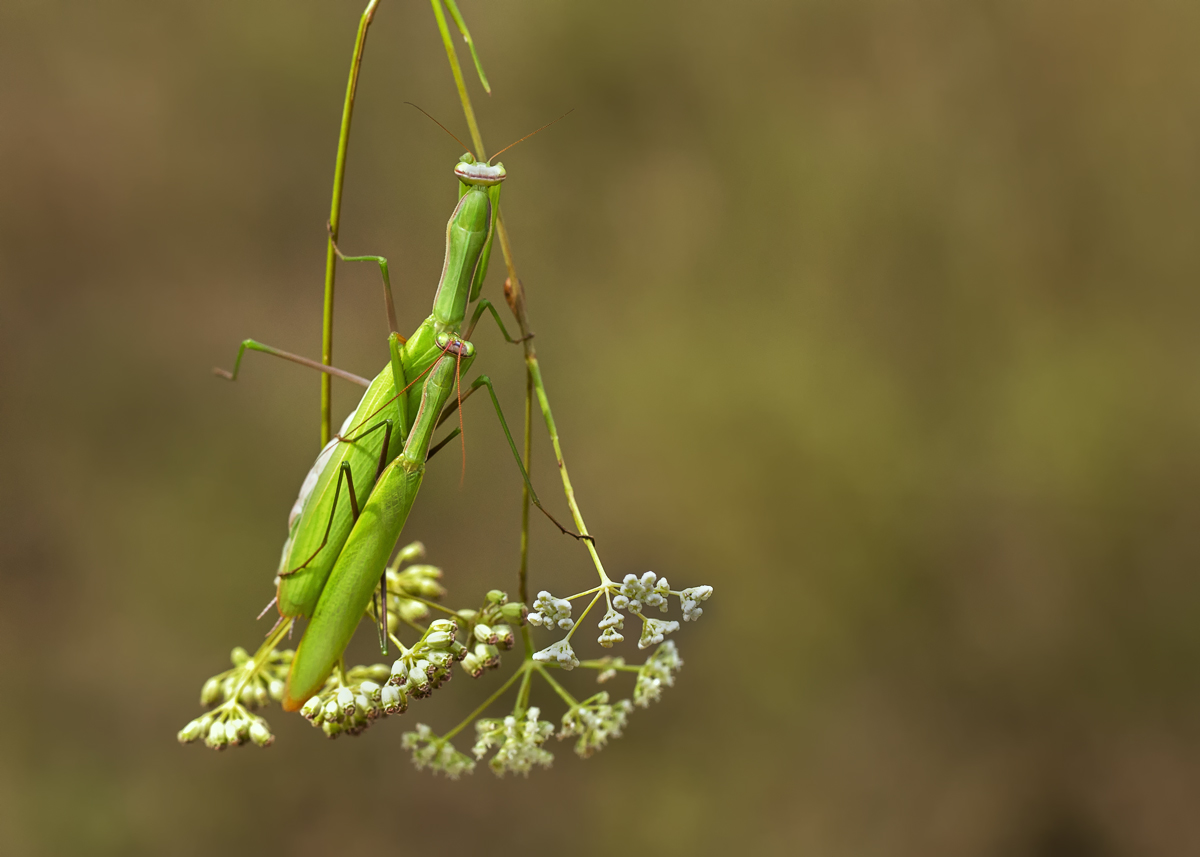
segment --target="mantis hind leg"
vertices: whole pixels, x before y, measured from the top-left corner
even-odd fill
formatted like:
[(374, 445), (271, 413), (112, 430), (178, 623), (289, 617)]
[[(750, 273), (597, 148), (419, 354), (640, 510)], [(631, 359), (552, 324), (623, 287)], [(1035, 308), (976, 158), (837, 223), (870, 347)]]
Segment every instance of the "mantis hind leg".
[[(471, 385), (468, 391), (462, 398), (463, 403), (478, 389), (486, 387), (488, 391), (496, 414), (522, 478), (529, 491), (531, 501), (561, 532), (578, 540), (594, 542), (592, 536), (574, 532), (564, 526), (543, 506), (534, 489), (514, 441), (491, 381), (487, 375), (480, 375)], [(457, 428), (430, 450), (427, 459), (431, 457), (459, 434), (462, 430)], [(447, 406), (439, 418), (438, 425), (445, 421), (458, 408), (458, 403), (454, 402)]]
[[(351, 505), (352, 521), (356, 522), (360, 514), (360, 509), (354, 484), (350, 462), (344, 460), (340, 465), (334, 496), (322, 541), (315, 550), (301, 565), (280, 574), (280, 576), (289, 576), (307, 567), (327, 545), (339, 502), (343, 480), (347, 485), (349, 500)], [(342, 439), (348, 442), (354, 442), (382, 427), (385, 432), (384, 442), (381, 449), (380, 458), (372, 484), (377, 481), (387, 464), (387, 450), (392, 430), (392, 420), (385, 420), (352, 437)]]

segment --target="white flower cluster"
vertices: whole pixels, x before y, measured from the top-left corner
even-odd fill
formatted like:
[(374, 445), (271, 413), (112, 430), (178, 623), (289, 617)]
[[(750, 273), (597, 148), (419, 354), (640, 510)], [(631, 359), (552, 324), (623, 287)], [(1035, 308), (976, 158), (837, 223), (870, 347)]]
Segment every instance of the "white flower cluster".
[(618, 632), (623, 629), (624, 617), (610, 606), (603, 620), (597, 623), (603, 634), (597, 639), (601, 646), (609, 649), (617, 642), (623, 641), (624, 637)]
[(581, 664), (573, 651), (569, 639), (565, 638), (533, 654), (533, 660), (540, 662), (553, 662), (565, 670), (570, 671)]
[(608, 692), (601, 692), (569, 709), (562, 718), (562, 728), (558, 737), (578, 736), (574, 752), (585, 758), (604, 746), (610, 738), (620, 737), (633, 705), (628, 699), (619, 700), (616, 704), (609, 704)]
[(639, 670), (633, 694), (633, 702), (644, 709), (661, 698), (662, 687), (674, 686), (674, 673), (679, 671), (683, 663), (673, 641), (667, 641), (661, 645)]
[(678, 621), (672, 620), (662, 620), (650, 618), (644, 618), (642, 632), (638, 644), (638, 649), (644, 649), (663, 642), (665, 635), (678, 630), (680, 626)]
[(704, 611), (698, 606), (701, 602), (705, 601), (713, 594), (713, 586), (703, 585), (682, 590), (679, 594), (684, 621), (697, 621)]
[(414, 764), (419, 769), (429, 768), (434, 772), (441, 772), (451, 779), (456, 779), (464, 773), (471, 773), (476, 763), (470, 757), (456, 750), (452, 744), (434, 734), (428, 725), (418, 723), (415, 731), (406, 732), (402, 737), (402, 746), (406, 749), (412, 750)]
[[(382, 685), (370, 678), (361, 681), (340, 686), (335, 682), (331, 682), (332, 686), (309, 698), (301, 708), (301, 714), (328, 737), (335, 738), (342, 734), (359, 735), (378, 718), (386, 715), (403, 713), (407, 709), (408, 700), (402, 689), (392, 685)], [(355, 671), (369, 671), (381, 679), (388, 670), (383, 664), (372, 667), (357, 667)]]
[(502, 719), (481, 719), (476, 722), (477, 740), (473, 750), (477, 759), (482, 759), (491, 747), (499, 744), (499, 748), (489, 762), (489, 766), (499, 777), (507, 772), (520, 773), (526, 776), (535, 764), (549, 767), (554, 756), (542, 746), (555, 730), (550, 721), (539, 721), (540, 709), (531, 706), (523, 719), (510, 715)]
[(618, 593), (613, 599), (613, 606), (619, 609), (627, 609), (636, 613), (641, 611), (643, 607), (657, 607), (664, 612), (668, 609), (669, 586), (666, 577), (659, 579), (653, 571), (647, 571), (640, 579), (632, 573), (626, 575), (618, 589)]
[(177, 735), (179, 743), (190, 743), (202, 738), (205, 746), (217, 750), (222, 750), (229, 746), (237, 746), (250, 741), (259, 746), (268, 746), (275, 741), (264, 718), (249, 713), (240, 705), (235, 703), (231, 706), (209, 712), (189, 722)]
[(529, 624), (549, 628), (557, 627), (562, 630), (570, 630), (573, 626), (571, 603), (565, 599), (555, 598), (550, 592), (543, 590), (538, 595), (533, 605), (534, 609), (527, 616)]
[(202, 687), (200, 699), (202, 705), (217, 707), (188, 723), (176, 736), (181, 743), (191, 743), (201, 739), (207, 747), (218, 750), (251, 742), (259, 746), (269, 746), (274, 740), (266, 720), (249, 712), (253, 709), (264, 706), (272, 700), (279, 701), (283, 695), (285, 678), (294, 654), (292, 650), (274, 651), (263, 657), (261, 663), (256, 663), (242, 647), (236, 647), (230, 654), (232, 668), (208, 679)]

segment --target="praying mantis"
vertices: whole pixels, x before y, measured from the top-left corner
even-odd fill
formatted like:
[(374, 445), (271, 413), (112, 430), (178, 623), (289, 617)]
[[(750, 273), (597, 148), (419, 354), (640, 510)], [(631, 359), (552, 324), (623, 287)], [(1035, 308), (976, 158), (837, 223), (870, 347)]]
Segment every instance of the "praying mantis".
[[(445, 259), (431, 314), (406, 341), (393, 331), (389, 338), (390, 362), (370, 384), (358, 406), (318, 456), (304, 482), (289, 519), (289, 531), (280, 560), (275, 601), (281, 621), (312, 617), (292, 662), (282, 704), (285, 710), (295, 711), (323, 685), (345, 649), (378, 586), (382, 597), (375, 614), (381, 625), (380, 641), (386, 653), (385, 567), (395, 547), (421, 485), (434, 431), (446, 417), (451, 395), (457, 386), (462, 400), (460, 378), (474, 360), (475, 348), (461, 333), (468, 303), (477, 298), (483, 281), (501, 184), (507, 175), (502, 164), (476, 163), (468, 152), (454, 168), (463, 192), (447, 226)], [(540, 507), (488, 377), (480, 375), (470, 390), (487, 387), (518, 467), (535, 503)], [(329, 368), (248, 339), (240, 346), (233, 372), (216, 371), (234, 381), (246, 350), (270, 353), (325, 370)], [(507, 341), (515, 343), (486, 298), (477, 305), (467, 335), (485, 311), (490, 310)], [(383, 257), (340, 257), (348, 261), (376, 261), (381, 265), (387, 295), (391, 294)]]

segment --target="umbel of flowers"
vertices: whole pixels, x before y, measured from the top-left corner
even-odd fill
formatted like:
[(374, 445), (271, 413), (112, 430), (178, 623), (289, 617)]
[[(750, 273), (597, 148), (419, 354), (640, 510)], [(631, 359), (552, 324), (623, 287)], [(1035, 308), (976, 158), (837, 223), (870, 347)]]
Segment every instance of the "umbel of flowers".
[[(645, 615), (651, 610), (666, 613), (675, 599), (683, 622), (698, 620), (713, 587), (701, 586), (676, 591), (652, 572), (626, 576), (619, 584), (604, 577), (600, 586), (562, 599), (542, 590), (530, 609), (498, 590), (488, 592), (479, 607), (454, 610), (441, 604), (446, 595), (440, 569), (417, 561), (424, 559), (424, 548), (417, 542), (404, 548), (387, 574), (387, 634), (398, 655), (391, 665), (377, 664), (335, 669), (322, 690), (307, 701), (299, 712), (327, 736), (356, 735), (385, 718), (404, 714), (412, 702), (428, 698), (460, 671), (474, 679), (500, 667), (502, 654), (515, 648), (519, 635), (524, 643), (524, 657), (506, 680), (456, 726), (441, 736), (421, 722), (402, 736), (416, 766), (455, 778), (474, 769), (476, 762), (490, 755), (488, 766), (497, 774), (528, 774), (534, 767), (552, 764), (549, 737), (574, 738), (574, 750), (585, 758), (622, 734), (632, 710), (659, 700), (664, 688), (672, 686), (683, 662), (673, 641), (663, 639), (680, 628), (679, 621)], [(183, 728), (177, 736), (182, 743), (201, 742), (215, 750), (250, 743), (268, 747), (275, 739), (265, 718), (254, 712), (280, 700), (294, 652), (279, 648), (291, 626), (279, 624), (253, 656), (239, 646), (231, 654), (232, 667), (204, 682), (200, 702), (210, 709)], [(579, 660), (571, 641), (586, 616), (604, 598), (606, 611), (597, 624), (600, 645), (608, 649), (622, 640), (627, 617), (640, 620), (639, 649), (655, 648), (642, 664), (631, 664), (621, 657)], [(598, 682), (606, 683), (623, 673), (634, 674), (630, 697), (615, 699), (605, 690), (579, 701), (552, 675), (555, 669), (570, 670), (579, 667), (596, 670)], [(557, 727), (532, 700), (537, 685), (547, 688), (566, 706)], [(513, 687), (518, 688), (510, 712), (500, 717), (482, 715)], [(474, 722), (476, 739), (470, 755), (457, 750), (452, 739)], [(530, 628), (566, 633), (541, 649), (534, 646)], [(573, 618), (573, 602), (591, 596), (578, 621)]]

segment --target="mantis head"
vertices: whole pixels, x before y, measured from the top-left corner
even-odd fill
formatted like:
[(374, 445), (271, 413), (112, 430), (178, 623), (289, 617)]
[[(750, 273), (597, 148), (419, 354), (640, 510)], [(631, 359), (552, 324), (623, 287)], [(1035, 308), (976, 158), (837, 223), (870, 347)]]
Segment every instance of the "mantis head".
[(455, 174), (463, 183), (479, 186), (492, 186), (500, 184), (506, 177), (506, 170), (501, 162), (494, 165), (476, 161), (470, 153), (465, 153), (455, 167)]

